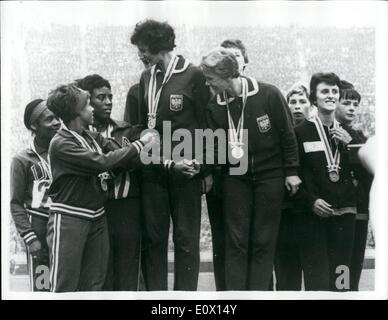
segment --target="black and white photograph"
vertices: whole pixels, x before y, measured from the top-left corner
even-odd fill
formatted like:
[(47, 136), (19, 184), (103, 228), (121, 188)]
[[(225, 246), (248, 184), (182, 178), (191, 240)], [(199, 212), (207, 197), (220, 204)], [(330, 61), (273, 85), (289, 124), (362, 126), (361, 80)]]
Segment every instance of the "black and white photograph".
[[(1, 161), (2, 295), (4, 299), (42, 300), (62, 299), (151, 300), (388, 299), (387, 139), (388, 59), (388, 5), (382, 1), (1, 1)], [(169, 313), (160, 306), (149, 313), (156, 316)], [(195, 311), (176, 308), (182, 314)]]

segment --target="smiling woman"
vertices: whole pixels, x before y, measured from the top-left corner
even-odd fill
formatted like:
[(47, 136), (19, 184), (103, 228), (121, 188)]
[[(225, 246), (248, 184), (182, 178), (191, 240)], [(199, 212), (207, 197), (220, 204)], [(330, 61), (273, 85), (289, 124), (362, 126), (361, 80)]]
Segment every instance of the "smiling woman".
[(301, 240), (301, 259), (306, 290), (322, 290), (345, 291), (350, 289), (349, 285), (339, 286), (336, 280), (339, 268), (345, 268), (349, 275), (354, 237), (356, 209), (356, 187), (351, 183), (352, 177), (347, 148), (349, 133), (342, 128), (334, 117), (335, 108), (340, 97), (340, 79), (333, 73), (317, 73), (312, 76), (310, 83), (310, 100), (318, 109), (317, 115), (309, 121), (305, 121), (295, 129), (298, 141), (301, 166), (300, 173), (303, 183), (299, 196), (300, 206), (306, 210), (306, 214), (298, 215)]

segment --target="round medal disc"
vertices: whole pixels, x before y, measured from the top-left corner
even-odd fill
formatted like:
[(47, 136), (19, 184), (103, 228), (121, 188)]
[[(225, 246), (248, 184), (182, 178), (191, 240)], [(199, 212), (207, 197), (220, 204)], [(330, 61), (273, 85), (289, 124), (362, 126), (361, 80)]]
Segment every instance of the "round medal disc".
[(331, 182), (338, 182), (340, 177), (338, 172), (334, 171), (330, 171), (332, 172), (329, 172), (329, 178)]
[(231, 152), (232, 156), (236, 159), (240, 159), (242, 158), (244, 154), (244, 150), (240, 147), (236, 146), (237, 147), (233, 147)]

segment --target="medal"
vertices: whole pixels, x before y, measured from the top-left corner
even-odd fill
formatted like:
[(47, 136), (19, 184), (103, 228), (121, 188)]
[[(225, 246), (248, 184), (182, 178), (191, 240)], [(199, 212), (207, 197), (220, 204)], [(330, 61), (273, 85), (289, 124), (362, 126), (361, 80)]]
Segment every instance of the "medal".
[[(324, 130), (323, 125), (321, 121), (317, 115), (312, 121), (313, 121), (316, 127), (320, 139), (323, 143), (324, 147), (324, 151), (327, 163), (328, 176), (330, 181), (335, 183), (340, 180), (340, 176), (339, 172), (341, 168), (339, 167), (340, 159), (340, 154), (338, 149), (338, 145), (336, 145), (335, 153), (333, 154), (329, 141)], [(339, 123), (334, 119), (334, 128), (339, 127)]]
[(229, 134), (229, 143), (231, 147), (231, 154), (234, 159), (240, 160), (244, 155), (243, 131), (244, 121), (244, 112), (247, 99), (248, 84), (246, 78), (241, 78), (242, 82), (242, 100), (243, 102), (242, 107), (241, 114), (236, 130), (233, 120), (231, 116), (227, 97), (225, 90), (223, 93), (227, 108), (227, 112), (229, 128), (228, 132)]
[(150, 129), (154, 129), (156, 125), (156, 115), (154, 114), (150, 114), (149, 112), (148, 117), (148, 128)]
[(98, 175), (98, 176), (100, 180), (100, 184), (103, 191), (106, 192), (108, 190), (107, 179), (111, 178), (110, 174), (108, 172), (104, 172)]
[(163, 86), (168, 82), (172, 75), (174, 71), (179, 60), (178, 56), (173, 56), (170, 61), (163, 79), (161, 86), (157, 92), (156, 89), (157, 84), (156, 73), (156, 65), (151, 67), (149, 84), (148, 89), (148, 123), (147, 125), (149, 129), (154, 129), (156, 125), (156, 115), (159, 101)]
[(338, 182), (340, 178), (339, 173), (336, 171), (330, 171), (329, 174), (329, 180), (332, 182)]
[(244, 155), (244, 151), (242, 147), (238, 146), (232, 146), (232, 148), (231, 152), (232, 156), (236, 159), (241, 159)]

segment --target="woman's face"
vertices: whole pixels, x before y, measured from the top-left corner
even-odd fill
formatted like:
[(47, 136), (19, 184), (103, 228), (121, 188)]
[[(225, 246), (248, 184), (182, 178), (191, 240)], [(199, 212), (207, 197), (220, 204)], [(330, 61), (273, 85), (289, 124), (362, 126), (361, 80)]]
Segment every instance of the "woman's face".
[(79, 114), (80, 117), (84, 125), (93, 125), (94, 121), (93, 108), (90, 104), (90, 98), (88, 98), (85, 106), (81, 111)]
[(339, 87), (336, 85), (331, 85), (324, 82), (317, 84), (316, 93), (316, 105), (319, 110), (330, 112), (335, 111), (335, 110), (337, 106), (340, 94)]
[(245, 62), (244, 57), (241, 50), (237, 48), (224, 48), (234, 54), (238, 63), (239, 69), (239, 73), (242, 74), (244, 69), (246, 65)]
[(94, 117), (99, 120), (102, 121), (109, 119), (111, 114), (112, 108), (112, 101), (113, 97), (110, 89), (109, 88), (104, 86), (105, 87), (97, 88), (93, 89), (93, 91), (90, 99), (90, 103), (92, 106), (94, 110)]
[(204, 75), (206, 79), (206, 85), (208, 85), (215, 94), (217, 94), (222, 92), (226, 90), (229, 86), (229, 81), (222, 78), (218, 75), (211, 71), (205, 69), (204, 71)]
[(310, 104), (309, 100), (306, 95), (305, 92), (296, 92), (290, 96), (288, 104), (294, 120), (296, 123), (300, 122), (306, 118), (308, 117), (309, 109), (311, 105)]
[(139, 45), (137, 46), (138, 50), (138, 54), (139, 58), (143, 63), (144, 65), (151, 66), (161, 61), (161, 57), (159, 53), (158, 54), (154, 54), (149, 52), (148, 46), (143, 45)]
[(336, 116), (338, 120), (342, 123), (349, 123), (349, 124), (355, 120), (356, 113), (359, 106), (359, 101), (354, 99), (341, 99), (339, 104), (336, 109)]

